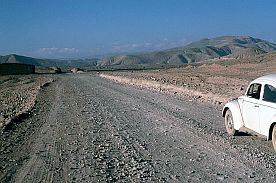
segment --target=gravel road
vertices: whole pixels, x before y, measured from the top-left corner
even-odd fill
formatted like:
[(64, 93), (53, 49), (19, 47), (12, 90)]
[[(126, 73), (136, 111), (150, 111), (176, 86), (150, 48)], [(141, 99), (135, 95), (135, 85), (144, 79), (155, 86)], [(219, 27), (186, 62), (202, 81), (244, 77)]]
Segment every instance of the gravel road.
[(4, 129), (0, 135), (1, 150), (0, 159), (0, 182), (221, 182), (276, 182), (275, 163), (275, 155), (270, 143), (265, 140), (254, 136), (242, 135), (235, 137), (228, 137), (224, 130), (223, 121), (219, 110), (214, 106), (171, 95), (140, 89), (135, 87), (116, 84), (111, 81), (105, 80), (94, 75), (78, 74), (64, 74), (54, 83), (42, 90), (31, 116), (19, 123)]

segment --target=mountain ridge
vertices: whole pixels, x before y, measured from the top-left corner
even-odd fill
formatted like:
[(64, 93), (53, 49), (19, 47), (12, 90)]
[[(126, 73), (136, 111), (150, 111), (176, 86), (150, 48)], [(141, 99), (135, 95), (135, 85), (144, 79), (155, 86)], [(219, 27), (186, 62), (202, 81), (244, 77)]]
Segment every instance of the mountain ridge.
[(46, 67), (59, 67), (63, 68), (74, 67), (85, 67), (96, 66), (98, 60), (97, 58), (85, 59), (76, 59), (72, 60), (70, 59), (66, 60), (50, 59), (43, 59), (30, 57), (14, 54), (8, 54), (10, 55), (0, 56), (0, 64), (5, 63), (16, 63), (29, 64), (37, 66)]
[(0, 56), (0, 63), (22, 63), (45, 67), (59, 67), (63, 68), (74, 67), (94, 67), (117, 66), (130, 66), (146, 64), (165, 64), (172, 65), (193, 63), (206, 61), (219, 58), (231, 58), (235, 59), (239, 58), (250, 57), (271, 52), (276, 51), (276, 44), (261, 39), (248, 36), (221, 36), (219, 37), (202, 39), (198, 41), (195, 41), (185, 46), (173, 48), (165, 50), (145, 53), (133, 54), (126, 54), (111, 56), (101, 59), (96, 58), (60, 60), (56, 59), (42, 59), (23, 56), (15, 54), (12, 54), (4, 56)]
[[(240, 57), (239, 53), (244, 55), (242, 56), (250, 56), (250, 50), (245, 54), (245, 50), (248, 49), (256, 50), (255, 52), (251, 51), (254, 55), (259, 54), (268, 53), (276, 50), (276, 44), (261, 39), (255, 38), (248, 36), (223, 36), (209, 39), (207, 38), (196, 41), (182, 47), (173, 48), (161, 51), (157, 51), (149, 53), (133, 55), (124, 55), (125, 60), (120, 59), (120, 63), (124, 65), (132, 65), (132, 61), (131, 58), (135, 58), (137, 60), (135, 62), (139, 64), (168, 64), (172, 63), (177, 64), (188, 63), (201, 62), (212, 59), (223, 57), (231, 57), (233, 53), (233, 58)], [(99, 66), (118, 65), (117, 59), (122, 57), (122, 55), (105, 58), (99, 61), (98, 64)]]

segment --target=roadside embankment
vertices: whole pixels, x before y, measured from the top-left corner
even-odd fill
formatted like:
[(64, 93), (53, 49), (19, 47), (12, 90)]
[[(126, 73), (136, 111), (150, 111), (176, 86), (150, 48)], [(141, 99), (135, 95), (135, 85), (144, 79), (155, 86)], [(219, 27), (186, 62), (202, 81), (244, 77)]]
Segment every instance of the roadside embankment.
[(119, 83), (132, 85), (140, 87), (167, 93), (184, 96), (191, 98), (191, 99), (214, 104), (221, 105), (225, 103), (231, 99), (238, 97), (244, 93), (249, 82), (250, 81), (242, 78), (246, 78), (239, 74), (240, 71), (229, 70), (229, 67), (216, 64), (209, 64), (195, 67), (193, 66), (188, 66), (184, 68), (165, 69), (161, 70), (142, 71), (114, 72), (101, 73), (100, 77), (115, 81)]
[(118, 83), (132, 85), (152, 90), (156, 90), (162, 92), (187, 96), (190, 97), (194, 99), (198, 99), (202, 101), (206, 101), (215, 104), (221, 104), (226, 102), (230, 99), (227, 96), (223, 96), (218, 94), (213, 94), (213, 93), (197, 91), (192, 89), (189, 89), (185, 87), (177, 86), (172, 84), (157, 82), (159, 81), (154, 81), (142, 79), (137, 79), (129, 78), (121, 76), (116, 76), (108, 74), (100, 74), (100, 77), (114, 81)]
[(0, 127), (3, 127), (9, 124), (13, 121), (21, 117), (28, 115), (35, 104), (36, 98), (38, 94), (40, 89), (44, 86), (54, 81), (53, 77), (37, 75), (11, 75), (7, 76), (0, 76)]
[(276, 67), (276, 52), (272, 53), (264, 54), (254, 57), (226, 60), (220, 59), (220, 60), (203, 64), (191, 64), (180, 66), (177, 68), (167, 68), (151, 70), (105, 72), (100, 75), (101, 77), (121, 83), (133, 85), (175, 94), (185, 95), (201, 101), (205, 101), (217, 104), (222, 104), (231, 99), (232, 98), (236, 98), (243, 95), (250, 81), (261, 76), (273, 73), (275, 73)]

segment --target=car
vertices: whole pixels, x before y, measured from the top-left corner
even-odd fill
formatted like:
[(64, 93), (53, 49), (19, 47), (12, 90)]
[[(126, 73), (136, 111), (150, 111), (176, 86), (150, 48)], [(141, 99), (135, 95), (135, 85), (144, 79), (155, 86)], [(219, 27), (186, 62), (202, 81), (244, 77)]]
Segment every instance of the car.
[(245, 132), (251, 132), (259, 134), (260, 136), (264, 136), (267, 140), (271, 140), (274, 149), (276, 152), (276, 74), (271, 74), (264, 76), (260, 77), (252, 81), (249, 85), (244, 95), (227, 103), (223, 108), (222, 113), (224, 120), (226, 130), (229, 135), (237, 135), (240, 131)]

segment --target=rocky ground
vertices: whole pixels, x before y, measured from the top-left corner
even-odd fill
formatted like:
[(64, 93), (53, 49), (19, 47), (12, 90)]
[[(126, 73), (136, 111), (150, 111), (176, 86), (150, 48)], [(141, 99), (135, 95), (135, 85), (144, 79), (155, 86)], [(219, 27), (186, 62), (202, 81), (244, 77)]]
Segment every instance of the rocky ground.
[(228, 136), (225, 131), (221, 114), (213, 105), (190, 100), (176, 95), (169, 95), (155, 91), (145, 90), (130, 86), (120, 85), (108, 80), (103, 79), (93, 74), (62, 74), (57, 81), (42, 89), (37, 98), (37, 102), (30, 117), (3, 130), (0, 136), (1, 149), (0, 160), (0, 182), (7, 182), (217, 182), (221, 181), (232, 182), (276, 182), (275, 165), (275, 154), (270, 143), (260, 138), (243, 134), (234, 138)]
[[(275, 153), (270, 142), (258, 137), (244, 134), (234, 137), (230, 137), (226, 134), (220, 109), (225, 102), (243, 94), (249, 82), (256, 77), (276, 71), (276, 54), (268, 54), (259, 56), (253, 59), (231, 60), (220, 60), (204, 64), (189, 65), (177, 68), (154, 70), (94, 73), (72, 74), (62, 74), (57, 77), (53, 75), (0, 76), (0, 83), (0, 120), (1, 124), (13, 122), (1, 129), (0, 138), (0, 182), (217, 182), (221, 181), (232, 182), (276, 182), (275, 167)], [(118, 84), (112, 81), (120, 82), (127, 85)]]
[(0, 128), (9, 123), (14, 119), (28, 114), (34, 105), (37, 96), (40, 89), (44, 86), (54, 81), (54, 77), (39, 75), (12, 75), (8, 76), (0, 76), (0, 104), (1, 102), (0, 109)]
[(276, 53), (266, 54), (251, 58), (219, 60), (205, 64), (198, 64), (183, 66), (179, 68), (137, 71), (126, 71), (103, 73), (101, 75), (102, 77), (117, 81), (117, 82), (129, 84), (170, 93), (188, 96), (198, 100), (222, 105), (230, 99), (238, 97), (244, 93), (249, 82), (258, 77), (267, 74), (276, 73)]

